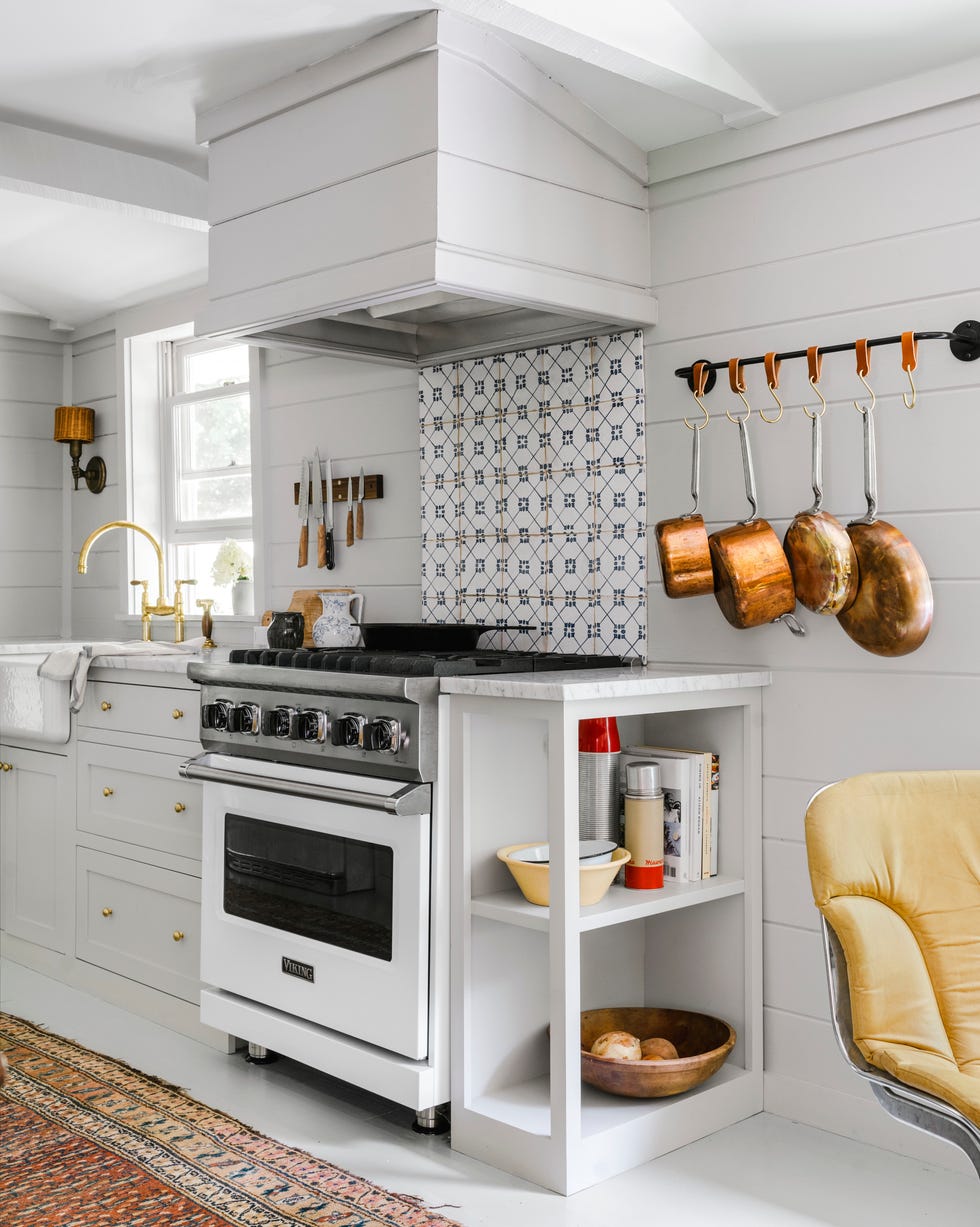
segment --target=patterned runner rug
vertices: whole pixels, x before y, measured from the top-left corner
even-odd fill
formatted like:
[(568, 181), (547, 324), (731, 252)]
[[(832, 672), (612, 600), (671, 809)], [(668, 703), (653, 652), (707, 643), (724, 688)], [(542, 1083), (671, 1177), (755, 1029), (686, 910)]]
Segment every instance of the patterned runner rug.
[(5, 1051), (10, 1068), (0, 1093), (0, 1217), (5, 1227), (293, 1227), (460, 1227), (406, 1195), (390, 1193), (335, 1166), (278, 1143), (147, 1075), (7, 1014), (0, 1014), (0, 1051)]

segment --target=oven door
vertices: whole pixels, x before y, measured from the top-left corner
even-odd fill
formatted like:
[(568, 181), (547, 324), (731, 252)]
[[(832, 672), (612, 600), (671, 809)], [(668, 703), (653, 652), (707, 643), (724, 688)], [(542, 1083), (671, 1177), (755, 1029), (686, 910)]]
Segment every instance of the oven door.
[(201, 976), (206, 983), (414, 1059), (428, 1055), (429, 887), (431, 788), (207, 753), (183, 766), (186, 775), (203, 780), (204, 839), (202, 873)]

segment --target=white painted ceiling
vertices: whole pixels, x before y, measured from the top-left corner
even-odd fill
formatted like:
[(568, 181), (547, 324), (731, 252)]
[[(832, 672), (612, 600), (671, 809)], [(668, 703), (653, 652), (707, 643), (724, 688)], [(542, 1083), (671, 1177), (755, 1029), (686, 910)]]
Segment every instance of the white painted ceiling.
[[(662, 150), (686, 141), (719, 142), (745, 123), (758, 124), (892, 86), (891, 113), (898, 113), (925, 73), (977, 80), (968, 62), (980, 56), (976, 0), (823, 0), (809, 6), (792, 0), (459, 0), (172, 0), (162, 7), (125, 0), (47, 0), (42, 4), (6, 4), (0, 46), (0, 311), (26, 312), (77, 327), (124, 306), (203, 283), (206, 277), (206, 230), (201, 220), (207, 157), (194, 141), (195, 113), (323, 58), (435, 6), (492, 25), (528, 57), (646, 150)], [(24, 170), (41, 159), (25, 152), (25, 129), (76, 139), (44, 149), (45, 170)], [(100, 185), (153, 180), (152, 189), (106, 192)]]

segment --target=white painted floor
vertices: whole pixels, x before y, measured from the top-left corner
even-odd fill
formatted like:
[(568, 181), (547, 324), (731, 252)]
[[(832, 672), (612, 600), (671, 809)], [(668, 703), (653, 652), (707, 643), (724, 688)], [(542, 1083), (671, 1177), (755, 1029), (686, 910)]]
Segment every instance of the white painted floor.
[(413, 1113), (284, 1059), (266, 1067), (246, 1065), (241, 1055), (228, 1056), (10, 962), (0, 962), (0, 1007), (185, 1088), (191, 1095), (288, 1144), (303, 1148), (390, 1190), (417, 1196), (467, 1227), (606, 1227), (631, 1224), (730, 1227), (868, 1227), (880, 1223), (893, 1227), (976, 1227), (980, 1220), (980, 1181), (764, 1113), (566, 1200), (452, 1151), (446, 1137), (420, 1137), (409, 1130)]

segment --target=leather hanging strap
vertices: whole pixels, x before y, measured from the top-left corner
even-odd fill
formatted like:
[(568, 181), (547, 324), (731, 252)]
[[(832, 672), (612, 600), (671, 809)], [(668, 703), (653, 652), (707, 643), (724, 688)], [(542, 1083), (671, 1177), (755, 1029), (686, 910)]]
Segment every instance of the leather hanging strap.
[(908, 331), (901, 334), (902, 363), (902, 367), (907, 373), (915, 370), (917, 366), (917, 343), (914, 332)]
[(860, 377), (867, 378), (870, 372), (870, 355), (868, 341), (867, 339), (860, 339), (855, 342), (855, 348), (857, 361), (856, 364), (857, 373)]
[(703, 361), (699, 361), (694, 364), (693, 371), (693, 392), (695, 397), (700, 400), (704, 396), (709, 372), (709, 368), (707, 363)]
[(811, 346), (807, 350), (808, 377), (811, 384), (819, 382), (821, 377), (822, 363), (822, 355), (817, 346)]
[(777, 357), (775, 351), (764, 354), (764, 367), (767, 383), (770, 390), (776, 390), (779, 386), (779, 372), (781, 364), (781, 360)]
[(733, 358), (728, 362), (730, 385), (732, 392), (739, 394), (746, 392), (746, 385), (743, 373), (741, 359)]

